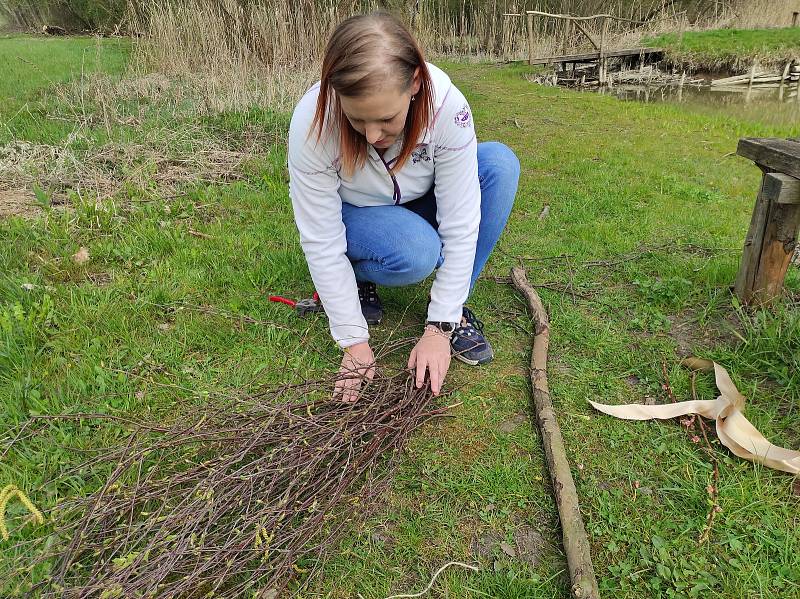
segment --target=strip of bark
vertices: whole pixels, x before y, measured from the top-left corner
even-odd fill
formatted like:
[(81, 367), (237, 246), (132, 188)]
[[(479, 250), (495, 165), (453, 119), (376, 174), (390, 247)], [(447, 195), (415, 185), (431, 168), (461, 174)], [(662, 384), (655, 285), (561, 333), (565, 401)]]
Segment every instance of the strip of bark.
[(563, 543), (570, 574), (572, 596), (577, 599), (600, 599), (599, 591), (592, 564), (590, 550), (580, 510), (576, 488), (571, 473), (561, 433), (550, 397), (547, 376), (547, 361), (549, 342), (549, 319), (540, 297), (528, 281), (524, 269), (515, 266), (511, 274), (514, 285), (527, 299), (534, 326), (530, 376), (532, 388), (533, 412), (541, 433), (546, 458), (561, 522)]

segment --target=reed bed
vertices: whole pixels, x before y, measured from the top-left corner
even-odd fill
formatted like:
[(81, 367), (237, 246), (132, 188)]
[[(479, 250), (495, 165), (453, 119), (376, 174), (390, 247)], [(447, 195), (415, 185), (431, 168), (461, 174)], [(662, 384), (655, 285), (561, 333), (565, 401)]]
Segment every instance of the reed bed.
[[(332, 29), (346, 16), (386, 7), (406, 22), (430, 57), (472, 61), (487, 60), (519, 60), (528, 56), (527, 30), (524, 17), (512, 16), (525, 8), (521, 3), (506, 0), (480, 3), (462, 2), (458, 8), (438, 0), (421, 0), (417, 2), (377, 2), (372, 0), (337, 2), (331, 0), (275, 1), (270, 3), (241, 5), (235, 0), (219, 0), (211, 4), (197, 0), (181, 0), (171, 3), (154, 3), (144, 6), (131, 4), (131, 28), (142, 33), (135, 47), (133, 65), (141, 74), (159, 72), (171, 77), (187, 78), (188, 74), (204, 74), (196, 81), (205, 87), (204, 92), (220, 110), (256, 104), (290, 110), (301, 95), (317, 79), (322, 52)], [(642, 16), (656, 21), (646, 27), (617, 22), (610, 22), (607, 37), (609, 49), (635, 44), (644, 35), (675, 29), (681, 16), (669, 11), (651, 10)], [(535, 23), (534, 38), (536, 52), (543, 55), (557, 53), (558, 48), (578, 51), (587, 46), (589, 42), (576, 33), (568, 36), (563, 22), (541, 19)], [(588, 23), (589, 31), (599, 36), (599, 23)]]

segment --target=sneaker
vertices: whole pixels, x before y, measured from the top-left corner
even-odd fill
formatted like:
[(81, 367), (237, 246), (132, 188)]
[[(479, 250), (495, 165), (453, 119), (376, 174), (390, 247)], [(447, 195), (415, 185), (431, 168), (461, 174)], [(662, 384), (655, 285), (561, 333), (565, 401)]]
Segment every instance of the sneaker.
[(463, 308), (461, 324), (454, 330), (451, 341), (451, 345), (453, 356), (466, 364), (473, 365), (485, 364), (491, 361), (494, 356), (492, 347), (483, 335), (484, 324), (478, 320), (470, 309), (465, 306)]
[(376, 284), (366, 281), (357, 281), (359, 298), (361, 305), (362, 313), (367, 323), (372, 325), (380, 323), (383, 317), (383, 309), (382, 304), (377, 294)]

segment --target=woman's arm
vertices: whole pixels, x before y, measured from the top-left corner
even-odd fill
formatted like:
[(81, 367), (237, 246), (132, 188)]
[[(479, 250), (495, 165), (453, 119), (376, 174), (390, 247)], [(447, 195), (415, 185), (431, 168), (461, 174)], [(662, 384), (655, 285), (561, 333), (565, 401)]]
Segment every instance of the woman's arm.
[(315, 134), (308, 135), (317, 96), (311, 91), (299, 102), (290, 125), (288, 147), (288, 165), (290, 180), (290, 194), (301, 242), (315, 287), (325, 308), (332, 336), (342, 348), (366, 342), (369, 337), (367, 324), (361, 312), (354, 272), (346, 254), (346, 236), (341, 214), (341, 200), (338, 193), (339, 178), (324, 139), (317, 143)]
[(480, 206), (481, 196), (477, 165), (477, 142), (470, 108), (462, 93), (453, 85), (437, 115), (433, 130), (434, 153), (434, 176), (437, 210), (438, 231), (442, 241), (444, 262), (437, 272), (431, 291), (431, 301), (428, 312), (428, 321), (461, 322), (462, 308), (468, 296), (474, 262), (480, 219)]

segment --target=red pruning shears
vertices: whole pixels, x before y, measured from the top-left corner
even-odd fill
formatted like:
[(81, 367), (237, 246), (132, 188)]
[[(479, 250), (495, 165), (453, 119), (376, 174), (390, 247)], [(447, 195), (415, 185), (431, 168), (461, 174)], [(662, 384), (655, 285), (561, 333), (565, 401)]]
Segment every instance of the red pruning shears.
[(296, 301), (288, 298), (276, 295), (269, 296), (269, 300), (272, 302), (282, 303), (294, 308), (299, 317), (303, 317), (308, 314), (323, 311), (323, 307), (319, 300), (319, 296), (316, 291), (311, 298), (302, 299)]

